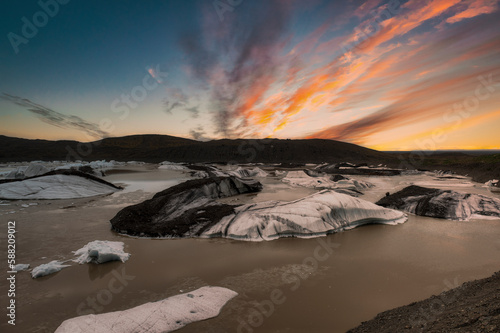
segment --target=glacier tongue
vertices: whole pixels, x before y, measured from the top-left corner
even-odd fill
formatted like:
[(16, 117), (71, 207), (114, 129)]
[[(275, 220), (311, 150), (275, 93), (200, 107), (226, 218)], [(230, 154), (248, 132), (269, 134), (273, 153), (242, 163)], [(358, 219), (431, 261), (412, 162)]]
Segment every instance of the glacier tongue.
[(170, 297), (160, 301), (147, 303), (141, 305), (127, 310), (94, 315), (92, 314), (78, 317), (66, 320), (57, 328), (56, 333), (69, 333), (82, 332), (105, 333), (111, 332), (132, 333), (152, 333), (169, 332), (177, 330), (185, 326), (190, 323), (215, 317), (219, 314), (223, 306), (230, 300), (239, 294), (227, 288), (206, 286), (190, 292)]
[(316, 237), (357, 227), (361, 225), (374, 223), (391, 224), (403, 223), (408, 219), (404, 213), (394, 210), (381, 207), (367, 201), (329, 190), (323, 191), (301, 199), (290, 202), (281, 202), (271, 201), (245, 205), (235, 208), (235, 213), (225, 217), (218, 223), (203, 232), (200, 237), (223, 237), (241, 240), (254, 241), (272, 240), (281, 237), (293, 237), (307, 238)]

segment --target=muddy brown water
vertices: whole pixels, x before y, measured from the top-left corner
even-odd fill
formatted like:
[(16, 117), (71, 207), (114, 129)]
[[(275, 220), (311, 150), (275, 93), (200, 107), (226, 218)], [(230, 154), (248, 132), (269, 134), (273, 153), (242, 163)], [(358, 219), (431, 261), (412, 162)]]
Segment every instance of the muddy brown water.
[[(126, 185), (125, 190), (105, 197), (70, 200), (38, 200), (1, 202), (10, 206), (0, 205), (2, 271), (6, 271), (6, 233), (8, 221), (16, 221), (17, 263), (29, 263), (32, 267), (54, 260), (73, 259), (72, 252), (93, 240), (123, 241), (130, 258), (126, 263), (113, 262), (100, 265), (70, 263), (71, 267), (45, 277), (32, 280), (28, 272), (18, 272), (16, 288), (16, 327), (8, 326), (5, 314), (0, 325), (1, 332), (52, 332), (65, 320), (90, 311), (101, 313), (126, 309), (208, 285), (227, 287), (240, 294), (224, 307), (218, 317), (188, 325), (177, 332), (344, 332), (383, 311), (431, 296), (470, 280), (486, 277), (500, 269), (500, 220), (475, 220), (460, 222), (413, 216), (403, 225), (371, 225), (315, 239), (283, 239), (267, 242), (246, 242), (222, 239), (139, 239), (120, 235), (111, 231), (109, 221), (121, 208), (148, 198), (158, 191), (188, 179), (188, 175), (177, 171), (143, 169), (138, 172), (117, 172), (107, 177), (108, 181)], [(289, 187), (278, 180), (264, 179), (265, 191), (256, 195), (244, 195), (229, 199), (239, 202), (270, 200), (292, 200), (316, 192), (311, 189)], [(362, 178), (377, 184), (362, 197), (374, 202), (388, 191), (393, 191), (415, 182), (434, 181), (431, 176), (400, 176)], [(463, 180), (443, 182), (443, 187), (495, 196), (477, 184), (463, 187)], [(8, 302), (6, 278), (0, 281), (0, 297), (3, 310)], [(20, 206), (28, 203), (39, 203), (27, 208)]]

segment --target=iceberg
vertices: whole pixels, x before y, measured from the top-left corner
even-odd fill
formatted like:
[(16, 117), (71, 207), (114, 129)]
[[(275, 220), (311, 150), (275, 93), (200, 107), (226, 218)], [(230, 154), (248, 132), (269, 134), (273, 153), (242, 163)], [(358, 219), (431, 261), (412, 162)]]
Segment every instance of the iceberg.
[(72, 260), (80, 264), (89, 263), (104, 263), (110, 261), (119, 261), (124, 262), (128, 260), (131, 254), (124, 252), (124, 242), (101, 241), (97, 240), (88, 243), (88, 244), (73, 253), (79, 258)]
[(178, 170), (182, 171), (189, 170), (187, 167), (180, 163), (177, 163), (166, 161), (160, 163), (158, 169), (173, 170)]
[(50, 169), (49, 169), (42, 164), (31, 162), (27, 167), (25, 166), (18, 167), (17, 169), (12, 171), (6, 175), (5, 179), (21, 179), (33, 177), (42, 175), (50, 171)]
[(215, 199), (228, 197), (239, 194), (257, 192), (262, 189), (262, 184), (254, 180), (244, 180), (239, 177), (220, 177), (197, 179), (190, 180), (157, 193), (150, 199), (138, 204), (126, 207), (120, 211), (111, 220), (112, 229), (117, 232), (137, 236), (160, 237), (179, 237), (194, 236), (200, 232), (207, 226), (217, 222), (220, 218), (232, 212), (233, 206), (217, 203)]
[(336, 189), (349, 190), (357, 191), (373, 187), (374, 185), (368, 182), (360, 181), (342, 176), (330, 176), (319, 173), (318, 172), (309, 170), (305, 171), (299, 170), (301, 171), (291, 171), (281, 180), (293, 186), (299, 186), (311, 188)]
[(427, 188), (414, 185), (407, 187), (400, 191), (379, 200), (376, 204), (381, 206), (400, 210), (417, 215), (440, 218), (465, 221), (482, 216), (489, 217), (496, 217), (500, 218), (500, 199), (494, 198), (479, 194), (461, 193), (456, 191), (435, 189)]
[(242, 178), (261, 177), (266, 177), (268, 176), (267, 172), (266, 172), (258, 167), (256, 167), (252, 169), (245, 169), (239, 166), (236, 170), (232, 171), (227, 171), (226, 173), (233, 176)]
[(490, 191), (496, 193), (500, 193), (500, 181), (496, 179), (494, 179), (486, 182), (485, 185)]
[(219, 314), (223, 306), (238, 294), (230, 289), (219, 287), (206, 286), (190, 292), (170, 297), (160, 301), (147, 303), (127, 310), (94, 315), (86, 315), (66, 320), (56, 329), (55, 333), (93, 332), (98, 333), (118, 332), (125, 333), (158, 333), (175, 331), (191, 323), (215, 317)]
[(5, 182), (0, 184), (0, 198), (12, 200), (35, 199), (68, 199), (89, 197), (114, 193), (120, 189), (122, 189), (99, 178), (95, 177), (76, 171), (53, 171), (45, 175), (23, 180)]
[(40, 265), (34, 268), (31, 273), (32, 278), (36, 278), (48, 275), (59, 271), (66, 267), (68, 267), (71, 265), (63, 265), (63, 262), (55, 260), (50, 262), (49, 263)]
[(203, 232), (200, 237), (221, 237), (241, 240), (254, 241), (272, 240), (282, 237), (291, 237), (308, 238), (321, 236), (354, 228), (362, 225), (378, 223), (395, 225), (406, 222), (407, 216), (402, 212), (381, 207), (364, 200), (330, 190), (324, 190), (315, 194), (290, 202), (271, 201), (245, 205), (235, 208), (235, 213), (222, 218), (219, 222)]

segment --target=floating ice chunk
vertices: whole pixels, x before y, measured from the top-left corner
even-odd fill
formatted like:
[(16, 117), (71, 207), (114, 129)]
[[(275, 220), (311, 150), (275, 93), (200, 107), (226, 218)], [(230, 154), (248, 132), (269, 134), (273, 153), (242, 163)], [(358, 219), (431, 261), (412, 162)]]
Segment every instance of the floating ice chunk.
[(166, 161), (162, 162), (161, 162), (158, 168), (158, 169), (173, 170), (178, 170), (182, 171), (184, 170), (188, 170), (188, 168), (182, 164), (181, 163), (177, 163)]
[(50, 169), (41, 164), (35, 163), (30, 163), (30, 164), (26, 170), (24, 171), (24, 175), (26, 178), (30, 177), (39, 176), (44, 174), (50, 171)]
[(268, 173), (257, 167), (256, 167), (252, 169), (246, 169), (239, 167), (236, 170), (232, 171), (227, 171), (227, 174), (238, 177), (242, 178), (257, 177), (267, 177)]
[(191, 323), (215, 317), (219, 314), (222, 308), (226, 303), (237, 295), (237, 293), (227, 288), (206, 286), (190, 292), (170, 297), (160, 301), (147, 303), (127, 310), (112, 312), (96, 315), (87, 315), (73, 318), (65, 321), (57, 328), (56, 333), (92, 332), (97, 333), (117, 332), (128, 333), (152, 333), (169, 332), (177, 330)]
[(377, 204), (385, 207), (402, 210), (416, 215), (466, 221), (470, 219), (474, 215), (479, 215), (491, 217), (500, 217), (500, 199), (478, 194), (464, 193), (454, 191), (420, 187), (412, 185), (379, 200)]
[(34, 268), (31, 273), (32, 278), (36, 278), (48, 275), (59, 271), (66, 267), (68, 267), (71, 265), (63, 265), (63, 262), (55, 260), (50, 262), (49, 263), (40, 265)]
[(72, 261), (74, 261), (81, 264), (93, 262), (94, 263), (102, 263), (110, 261), (119, 261), (124, 262), (130, 258), (130, 254), (124, 252), (124, 242), (101, 241), (97, 240), (89, 243), (80, 249), (74, 252), (75, 256), (80, 256)]
[(407, 216), (402, 212), (381, 207), (367, 201), (329, 190), (324, 190), (315, 194), (290, 202), (281, 202), (271, 201), (245, 205), (235, 208), (236, 213), (224, 217), (217, 223), (202, 233), (201, 237), (221, 237), (251, 241), (273, 240), (282, 237), (291, 237), (308, 238), (317, 237), (354, 228), (361, 225), (377, 223), (382, 224), (398, 224), (406, 222)]
[(323, 176), (319, 174), (316, 176), (312, 176), (301, 170), (299, 171), (290, 171), (282, 181), (291, 185), (295, 186), (299, 186), (311, 188), (322, 188), (352, 190), (360, 190), (369, 188), (375, 186), (369, 182), (359, 181), (353, 179), (345, 177), (341, 180), (333, 181), (331, 177), (326, 175)]
[(118, 188), (115, 188), (110, 185), (90, 179), (73, 175), (52, 175), (48, 176), (44, 176), (31, 179), (0, 184), (0, 198), (13, 200), (32, 199), (67, 199), (88, 197), (112, 193), (118, 191)]
[(19, 264), (15, 265), (13, 270), (18, 272), (20, 271), (24, 271), (28, 269), (29, 269), (30, 265), (31, 264)]

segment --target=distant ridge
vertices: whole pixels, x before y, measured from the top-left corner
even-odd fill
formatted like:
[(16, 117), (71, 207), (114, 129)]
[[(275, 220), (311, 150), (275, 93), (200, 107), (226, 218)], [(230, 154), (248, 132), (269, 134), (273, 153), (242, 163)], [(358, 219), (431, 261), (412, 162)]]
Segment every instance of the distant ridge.
[(319, 163), (324, 162), (333, 163), (347, 161), (354, 163), (388, 163), (396, 160), (393, 155), (366, 148), (353, 144), (331, 140), (315, 139), (293, 140), (269, 139), (258, 140), (246, 139), (224, 139), (205, 142), (165, 135), (151, 135), (147, 134), (108, 138), (98, 141), (87, 143), (65, 140), (61, 141), (35, 140), (10, 137), (0, 135), (0, 162), (11, 162), (41, 160), (47, 161), (56, 160), (109, 160), (126, 161), (135, 160), (156, 163), (167, 160), (174, 162), (205, 162), (272, 163)]

